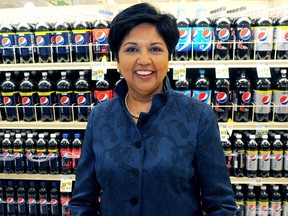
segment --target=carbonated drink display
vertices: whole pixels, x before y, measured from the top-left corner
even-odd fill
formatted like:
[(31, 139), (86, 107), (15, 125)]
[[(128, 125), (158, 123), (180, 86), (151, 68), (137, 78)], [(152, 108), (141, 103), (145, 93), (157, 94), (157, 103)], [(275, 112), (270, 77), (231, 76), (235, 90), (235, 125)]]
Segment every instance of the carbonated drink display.
[(112, 98), (113, 96), (113, 91), (110, 87), (109, 82), (104, 78), (102, 79), (97, 81), (95, 85), (94, 93), (94, 97), (95, 101), (96, 104), (104, 102)]
[(23, 139), (20, 133), (18, 133), (16, 134), (16, 138), (13, 142), (13, 146), (14, 164), (14, 169), (15, 173), (20, 174), (20, 173), (24, 173), (25, 169), (25, 159), (24, 146)]
[(199, 70), (199, 72), (200, 76), (196, 78), (194, 85), (193, 92), (193, 98), (195, 98), (197, 100), (201, 101), (210, 105), (211, 103), (211, 97), (210, 82), (206, 76), (205, 78), (205, 70)]
[(32, 47), (35, 46), (35, 28), (31, 25), (30, 24), (21, 22), (17, 27), (16, 34), (16, 39), (18, 47), (19, 57), (20, 64), (21, 63), (34, 63), (35, 48)]
[(173, 58), (177, 61), (186, 60), (186, 61), (191, 59), (192, 50), (191, 39), (192, 30), (189, 19), (185, 17), (185, 11), (183, 8), (179, 8), (177, 12), (177, 20), (176, 20), (179, 32), (179, 36), (180, 36), (177, 44), (175, 48), (175, 58)]
[(47, 141), (44, 134), (42, 133), (41, 132), (38, 136), (39, 138), (36, 143), (36, 151), (38, 158), (38, 173), (41, 174), (47, 174), (48, 172), (48, 159), (47, 145)]
[(89, 25), (87, 22), (79, 20), (79, 21), (74, 22), (72, 28), (72, 33), (73, 57), (73, 61), (80, 62), (88, 62), (89, 60), (89, 44), (91, 41), (91, 30)]
[(0, 216), (5, 216), (7, 214), (5, 210), (6, 210), (4, 202), (5, 202), (4, 190), (5, 188), (3, 184), (2, 180), (0, 180)]
[(196, 60), (207, 60), (211, 58), (212, 38), (212, 28), (210, 19), (206, 17), (204, 9), (200, 8), (197, 13), (199, 13), (199, 15), (192, 23), (192, 42), (193, 42), (192, 46), (193, 54), (193, 58)]
[(26, 172), (29, 174), (36, 174), (37, 170), (37, 164), (35, 160), (33, 159), (37, 157), (36, 154), (35, 150), (36, 146), (36, 142), (34, 138), (32, 133), (28, 133), (30, 134), (27, 134), (27, 139), (25, 141), (25, 148), (26, 168)]
[(27, 190), (28, 206), (28, 215), (38, 216), (39, 215), (38, 212), (39, 212), (37, 206), (37, 190), (35, 184), (35, 182), (33, 181), (29, 181), (29, 188)]
[(111, 59), (109, 53), (110, 55), (110, 48), (108, 42), (108, 37), (110, 30), (110, 24), (108, 21), (101, 19), (97, 20), (92, 24), (92, 30), (93, 50), (93, 59), (96, 61), (101, 62), (104, 55), (108, 61)]
[(257, 19), (256, 20), (253, 26), (253, 32), (255, 44), (255, 59), (267, 60), (271, 59), (271, 56), (273, 48), (273, 32), (272, 19), (269, 17), (265, 16)]
[(24, 78), (21, 82), (19, 86), (20, 93), (21, 99), (22, 108), (23, 112), (23, 120), (26, 121), (32, 121), (36, 120), (36, 114), (34, 105), (36, 104), (36, 95), (35, 88), (34, 84), (30, 78), (30, 74), (29, 72), (25, 72), (24, 74)]
[(71, 28), (68, 23), (59, 21), (55, 24), (54, 31), (55, 49), (56, 61), (59, 62), (67, 62), (71, 61), (71, 49), (70, 45), (71, 41)]
[(176, 81), (175, 84), (175, 91), (176, 91), (189, 97), (191, 97), (191, 92), (189, 82), (185, 79), (180, 79)]
[(72, 111), (73, 97), (73, 93), (71, 84), (70, 80), (66, 78), (66, 73), (67, 72), (63, 71), (61, 73), (61, 79), (59, 79), (56, 86), (57, 86), (57, 93), (56, 91), (57, 96), (57, 100), (59, 107), (59, 117), (60, 121), (71, 121), (73, 120)]
[(15, 34), (16, 30), (11, 24), (7, 23), (2, 23), (0, 27), (0, 37), (1, 45), (0, 56), (2, 57), (1, 61), (5, 64), (11, 64), (16, 63), (17, 59), (16, 58), (16, 51), (14, 46), (16, 45), (16, 36)]
[(262, 139), (259, 145), (259, 155), (258, 166), (258, 170), (259, 174), (257, 174), (261, 177), (269, 177), (270, 175), (270, 170), (271, 164), (270, 166), (271, 154), (271, 148), (270, 143), (268, 140), (268, 135), (264, 134), (263, 136), (262, 134)]
[(40, 104), (40, 119), (43, 121), (53, 121), (54, 119), (54, 111), (53, 105), (55, 101), (55, 93), (54, 89), (55, 89), (54, 85), (47, 76), (48, 76), (48, 73), (46, 72), (42, 72), (42, 78), (39, 82), (37, 88), (38, 86), (38, 100)]
[(51, 216), (56, 216), (60, 215), (60, 205), (59, 192), (58, 187), (59, 189), (59, 185), (58, 183), (53, 181), (52, 184), (52, 186), (50, 190), (50, 204)]
[(14, 171), (14, 163), (13, 148), (11, 138), (9, 133), (5, 133), (7, 134), (4, 134), (4, 140), (2, 142), (3, 160), (4, 160), (3, 165), (4, 173), (13, 173)]
[(254, 216), (256, 216), (256, 197), (255, 193), (254, 189), (255, 190), (253, 185), (248, 185), (247, 194), (246, 193), (245, 208), (245, 215)]
[(255, 139), (255, 135), (250, 134), (249, 137), (250, 140), (249, 141), (247, 144), (246, 157), (246, 165), (247, 177), (251, 177), (255, 178), (257, 174), (258, 162), (258, 145)]
[(288, 41), (287, 43), (288, 37), (288, 16), (283, 16), (276, 20), (274, 24), (274, 50), (276, 53), (276, 58), (279, 59), (288, 59)]
[(252, 38), (252, 27), (251, 29), (252, 22), (250, 18), (245, 16), (240, 16), (234, 20), (233, 25), (236, 45), (235, 46), (235, 59), (238, 60), (249, 60), (251, 57), (251, 52), (253, 47)]
[(270, 210), (270, 215), (277, 216), (281, 216), (282, 207), (281, 194), (279, 190), (279, 186), (277, 185), (273, 185), (272, 193), (271, 193)]
[(288, 85), (287, 70), (285, 69), (281, 69), (281, 77), (278, 79), (277, 80), (275, 84), (275, 88), (273, 90), (273, 102), (275, 105), (274, 121), (285, 122), (287, 122), (288, 120)]
[(7, 211), (7, 215), (16, 215), (16, 205), (15, 192), (15, 188), (14, 183), (11, 179), (10, 181), (9, 179), (8, 184), (6, 187), (6, 201)]
[(54, 35), (52, 26), (46, 22), (38, 22), (35, 27), (35, 32), (36, 50), (39, 64), (40, 63), (46, 63), (53, 62), (53, 56), (52, 46), (54, 43)]
[(71, 174), (72, 164), (72, 155), (71, 142), (67, 133), (63, 133), (65, 134), (62, 134), (62, 140), (60, 141), (60, 145), (61, 163), (61, 173), (64, 174)]
[(23, 181), (19, 181), (19, 184), (17, 190), (17, 208), (18, 216), (25, 216), (27, 215), (26, 196), (26, 189), (24, 185), (24, 182)]
[(76, 174), (78, 163), (79, 159), (81, 154), (82, 146), (81, 134), (79, 133), (75, 133), (74, 136), (74, 140), (72, 142), (72, 169), (74, 174)]
[(251, 91), (252, 91), (251, 87), (251, 83), (249, 79), (247, 78), (245, 74), (245, 70), (241, 70), (241, 76), (238, 78), (236, 80), (233, 92), (233, 98), (234, 108), (233, 106), (234, 114), (234, 119), (237, 123), (242, 121), (246, 122), (250, 120), (250, 116), (251, 108), (249, 107), (251, 100), (252, 96)]
[(63, 192), (62, 192), (60, 196), (60, 200), (61, 204), (62, 215), (69, 216), (71, 215), (71, 213), (69, 209), (69, 203), (71, 199), (71, 197), (69, 193)]
[(283, 163), (283, 144), (280, 139), (281, 139), (281, 135), (277, 134), (275, 134), (274, 137), (274, 141), (271, 146), (272, 147), (271, 156), (271, 171), (272, 177), (282, 177)]
[(19, 102), (19, 97), (18, 86), (17, 86), (15, 81), (11, 79), (11, 75), (10, 71), (5, 73), (6, 79), (2, 84), (1, 89), (2, 89), (1, 93), (3, 97), (3, 103), (5, 107), (5, 112), (6, 120), (9, 121), (15, 121), (19, 119), (18, 111), (16, 107), (16, 106)]
[(233, 158), (233, 176), (238, 177), (243, 177), (244, 175), (244, 171), (245, 163), (244, 165), (245, 160), (245, 156), (244, 143), (242, 140), (242, 134), (236, 134), (236, 140), (234, 141)]
[(234, 190), (236, 204), (237, 208), (236, 216), (244, 216), (245, 211), (244, 210), (244, 197), (243, 190), (241, 185), (236, 185), (235, 192)]
[(265, 78), (261, 78), (256, 81), (253, 97), (253, 99), (255, 106), (254, 111), (254, 115), (255, 121), (261, 122), (265, 122), (269, 121), (269, 117), (271, 110), (271, 98), (272, 96), (271, 83), (270, 79)]
[(229, 97), (230, 99), (230, 81), (227, 79), (223, 79), (217, 79), (215, 85), (216, 86), (213, 93), (213, 99), (214, 111), (216, 112), (218, 119), (219, 122), (227, 122), (227, 121), (229, 117), (229, 109), (230, 102)]
[(40, 187), (38, 191), (39, 197), (39, 203), (40, 215), (43, 216), (48, 216), (48, 192), (46, 187), (46, 182), (42, 181), (40, 183)]
[(75, 97), (75, 101), (77, 105), (76, 112), (77, 117), (76, 117), (78, 121), (87, 121), (88, 119), (88, 117), (91, 111), (92, 98), (92, 94), (90, 85), (87, 79), (85, 79), (84, 75), (84, 71), (80, 71), (79, 73), (79, 77), (76, 81), (74, 85), (75, 91), (74, 93)]
[(224, 140), (221, 140), (221, 144), (223, 149), (226, 161), (227, 167), (229, 171), (229, 174), (232, 174), (232, 157), (233, 159), (232, 152), (232, 144), (229, 139), (229, 137), (227, 134), (226, 137)]
[(50, 174), (59, 174), (59, 169), (60, 171), (59, 164), (60, 160), (59, 147), (59, 141), (56, 137), (56, 135), (55, 133), (51, 133), (50, 136), (50, 140), (48, 142), (48, 150), (49, 162), (49, 166)]
[(267, 187), (264, 185), (263, 184), (260, 188), (259, 197), (257, 200), (257, 215), (266, 216), (270, 215), (269, 214), (269, 196), (267, 191)]

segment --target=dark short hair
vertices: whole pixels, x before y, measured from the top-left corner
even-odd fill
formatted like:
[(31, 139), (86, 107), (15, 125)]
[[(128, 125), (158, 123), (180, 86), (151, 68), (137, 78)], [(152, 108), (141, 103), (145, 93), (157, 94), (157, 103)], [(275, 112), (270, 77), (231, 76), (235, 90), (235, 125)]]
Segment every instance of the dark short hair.
[(110, 30), (108, 38), (108, 42), (111, 50), (118, 60), (118, 54), (121, 46), (124, 39), (133, 28), (142, 23), (149, 23), (154, 24), (156, 28), (158, 33), (163, 39), (168, 49), (169, 54), (168, 59), (172, 53), (173, 54), (175, 47), (178, 42), (179, 36), (179, 32), (177, 26), (175, 17), (172, 14), (162, 13), (149, 3), (139, 3), (127, 8), (115, 16), (115, 17), (111, 23)]

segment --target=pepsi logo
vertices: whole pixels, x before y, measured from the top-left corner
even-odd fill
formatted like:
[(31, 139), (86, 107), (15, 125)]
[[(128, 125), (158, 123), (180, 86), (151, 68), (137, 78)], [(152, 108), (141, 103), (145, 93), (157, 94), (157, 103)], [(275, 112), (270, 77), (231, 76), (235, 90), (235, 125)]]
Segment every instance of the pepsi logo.
[(32, 152), (26, 152), (26, 158), (32, 158), (33, 155)]
[(41, 97), (40, 100), (40, 104), (46, 106), (44, 105), (49, 105), (49, 98), (47, 97)]
[(23, 205), (25, 205), (25, 199), (23, 198), (18, 198), (17, 202), (18, 200), (18, 204)]
[(262, 160), (267, 161), (269, 161), (270, 157), (270, 155), (268, 154), (264, 154), (266, 155), (262, 155)]
[(275, 160), (280, 161), (282, 160), (282, 155), (281, 154), (277, 154), (274, 156)]
[(250, 153), (249, 158), (251, 161), (255, 161), (257, 159), (257, 155), (255, 154), (251, 154)]
[(268, 105), (270, 102), (270, 97), (267, 95), (266, 95), (262, 97), (261, 102), (263, 105)]
[(55, 158), (55, 154), (54, 153), (50, 153), (48, 154), (49, 158)]
[(21, 37), (18, 39), (18, 43), (20, 47), (28, 45), (27, 44), (27, 39), (25, 37)]
[(230, 35), (230, 33), (228, 29), (221, 29), (218, 33), (218, 38), (222, 41), (227, 41), (229, 39)]
[(14, 199), (12, 197), (8, 197), (6, 200), (7, 204), (11, 204), (14, 203)]
[(75, 43), (78, 45), (84, 44), (85, 39), (84, 39), (83, 35), (76, 35), (75, 38)]
[(55, 42), (56, 40), (56, 45), (63, 45), (65, 41), (64, 37), (60, 35), (56, 36)]
[(55, 42), (55, 36), (53, 34), (51, 37), (50, 43), (51, 41), (51, 44), (54, 44)]
[(29, 97), (23, 97), (22, 100), (22, 104), (26, 106), (27, 106), (31, 105), (31, 101)]
[(9, 106), (12, 105), (12, 101), (10, 97), (4, 97), (3, 100), (3, 102), (5, 106)]
[(1, 42), (3, 47), (10, 47), (12, 44), (10, 39), (8, 38), (3, 38)]
[(35, 205), (36, 204), (36, 200), (33, 198), (29, 198), (28, 201), (29, 205)]
[(82, 96), (79, 96), (77, 99), (77, 104), (80, 105), (86, 105), (87, 103), (86, 97)]
[(246, 92), (242, 94), (242, 101), (245, 103), (249, 103), (251, 100), (251, 93), (250, 92)]
[(198, 31), (196, 29), (192, 29), (192, 39), (196, 39), (198, 35)]
[(273, 206), (273, 210), (277, 212), (281, 210), (281, 206), (276, 204), (276, 205)]
[(37, 155), (39, 159), (43, 159), (45, 156), (43, 152), (39, 152)]
[(188, 31), (187, 33), (186, 29), (180, 29), (179, 31), (180, 39), (186, 39), (188, 36)]
[(47, 200), (42, 198), (41, 200), (40, 198), (40, 202), (39, 200), (40, 205), (43, 205), (47, 204)]
[(251, 30), (248, 28), (244, 28), (240, 31), (239, 36), (240, 40), (245, 40), (246, 41), (250, 39), (251, 35)]
[(95, 35), (94, 41), (95, 40), (100, 43), (104, 42), (106, 40), (106, 36), (105, 32), (100, 30), (101, 31), (97, 31), (94, 35)]
[(58, 200), (56, 199), (51, 199), (50, 203), (53, 207), (54, 206), (58, 205)]
[(109, 98), (107, 94), (105, 93), (99, 93), (97, 98), (99, 102), (103, 102), (108, 100)]
[(21, 155), (19, 152), (14, 152), (14, 158), (18, 159), (22, 156)]
[(286, 95), (284, 95), (280, 97), (279, 101), (281, 105), (287, 105), (288, 103), (288, 96)]
[(205, 39), (210, 39), (211, 35), (211, 30), (207, 28), (205, 29), (204, 29), (202, 33), (202, 37)]
[(9, 152), (5, 151), (3, 154), (4, 157), (9, 157), (10, 156)]
[(208, 99), (208, 94), (205, 92), (201, 92), (198, 96), (198, 100), (203, 102), (206, 103)]
[(226, 102), (228, 97), (226, 93), (224, 92), (220, 92), (216, 95), (216, 99), (218, 103), (225, 103)]
[(264, 31), (262, 31), (258, 33), (257, 39), (262, 42), (267, 40), (267, 36), (268, 37), (266, 32)]
[(62, 96), (60, 99), (60, 104), (63, 105), (70, 105), (70, 101), (69, 97), (65, 96)]
[(288, 41), (288, 33), (287, 31), (284, 35), (284, 40), (287, 41)]
[(262, 211), (267, 211), (268, 210), (268, 206), (266, 205), (262, 205), (261, 208)]
[(45, 39), (43, 37), (39, 36), (36, 38), (36, 44), (39, 46), (43, 46), (45, 43)]
[(250, 212), (251, 211), (252, 211), (256, 209), (256, 206), (253, 204), (249, 204), (248, 208)]

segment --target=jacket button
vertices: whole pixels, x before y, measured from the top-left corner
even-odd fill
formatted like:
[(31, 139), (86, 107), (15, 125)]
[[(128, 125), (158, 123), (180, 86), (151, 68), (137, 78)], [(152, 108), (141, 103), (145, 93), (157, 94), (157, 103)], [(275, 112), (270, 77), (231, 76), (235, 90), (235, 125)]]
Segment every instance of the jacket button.
[(138, 199), (136, 197), (132, 197), (130, 200), (131, 204), (133, 205), (137, 205), (138, 203)]
[(132, 171), (131, 171), (133, 176), (138, 176), (139, 174), (139, 170), (137, 168), (133, 168)]
[(138, 141), (132, 144), (138, 149), (141, 147), (141, 143), (142, 142)]

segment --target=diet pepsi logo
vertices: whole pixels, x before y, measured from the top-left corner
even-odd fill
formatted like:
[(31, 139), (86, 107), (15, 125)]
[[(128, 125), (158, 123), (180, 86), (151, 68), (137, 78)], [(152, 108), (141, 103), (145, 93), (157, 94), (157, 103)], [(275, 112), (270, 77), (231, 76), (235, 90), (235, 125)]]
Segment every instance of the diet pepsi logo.
[(56, 41), (56, 45), (63, 45), (65, 42), (65, 40), (63, 36), (59, 35), (58, 35), (55, 40)]
[(266, 31), (262, 31), (258, 33), (257, 39), (261, 42), (266, 41), (268, 36), (267, 35)]
[(63, 105), (70, 105), (70, 98), (67, 96), (62, 96), (60, 99), (60, 104)]
[(22, 47), (27, 45), (27, 39), (25, 37), (20, 37), (18, 40), (19, 47), (20, 45)]
[(211, 30), (207, 28), (205, 29), (204, 29), (202, 33), (202, 37), (205, 39), (210, 39), (211, 35)]
[(3, 100), (3, 102), (5, 106), (9, 106), (12, 105), (12, 101), (10, 97), (4, 97)]
[(180, 39), (184, 40), (185, 39), (188, 37), (188, 33), (186, 29), (180, 29), (179, 31)]
[(276, 212), (277, 212), (281, 210), (281, 206), (277, 204), (273, 206), (273, 210)]
[(198, 100), (204, 102), (205, 104), (208, 100), (208, 94), (205, 92), (201, 92), (198, 96)]
[(270, 159), (270, 155), (268, 154), (264, 154), (266, 155), (262, 155), (262, 160), (265, 161), (269, 161)]
[(86, 105), (87, 103), (86, 97), (82, 96), (79, 96), (77, 99), (77, 104), (80, 105)]
[(280, 97), (279, 101), (281, 105), (287, 105), (288, 103), (288, 96), (286, 95), (284, 95)]
[(192, 32), (192, 38), (193, 40), (197, 38), (198, 34), (198, 31), (195, 29), (193, 29)]
[(274, 157), (276, 161), (281, 161), (282, 159), (282, 154), (276, 154)]
[(105, 93), (101, 93), (97, 95), (99, 96), (97, 98), (99, 102), (103, 102), (108, 100), (109, 98), (107, 94)]
[(39, 46), (43, 46), (45, 43), (45, 39), (43, 37), (39, 36), (36, 38), (36, 44)]
[(10, 47), (12, 44), (10, 39), (8, 38), (3, 38), (1, 42), (3, 47)]
[(262, 97), (261, 102), (263, 105), (268, 105), (270, 102), (270, 97), (266, 95)]
[(240, 31), (239, 36), (240, 40), (245, 40), (246, 41), (250, 39), (251, 35), (251, 30), (248, 28), (244, 28)]
[(248, 160), (255, 161), (257, 159), (257, 155), (255, 154), (250, 154), (248, 158), (250, 159)]
[(49, 101), (48, 97), (41, 97), (40, 100), (40, 104), (45, 106), (48, 105), (49, 105)]
[(249, 103), (251, 100), (251, 93), (249, 92), (244, 92), (246, 93), (242, 94), (242, 101), (245, 103)]
[(223, 41), (227, 41), (229, 39), (230, 35), (230, 33), (228, 29), (221, 29), (218, 34), (218, 36), (219, 40)]
[(268, 206), (266, 205), (262, 205), (261, 208), (262, 211), (268, 211)]
[(83, 35), (76, 35), (75, 38), (75, 43), (78, 45), (84, 44), (85, 39), (84, 39)]
[(284, 35), (284, 40), (287, 41), (288, 41), (288, 33), (287, 31)]
[(104, 31), (97, 31), (95, 34), (95, 38), (96, 36), (95, 40), (100, 43), (104, 42), (106, 39), (106, 35)]
[(227, 101), (228, 97), (226, 93), (224, 92), (220, 92), (216, 95), (216, 99), (218, 103), (225, 103)]
[(256, 209), (256, 205), (252, 204), (249, 204), (248, 207), (249, 211), (254, 211)]
[(23, 97), (22, 99), (22, 103), (24, 106), (28, 106), (31, 105), (31, 101), (29, 97)]

